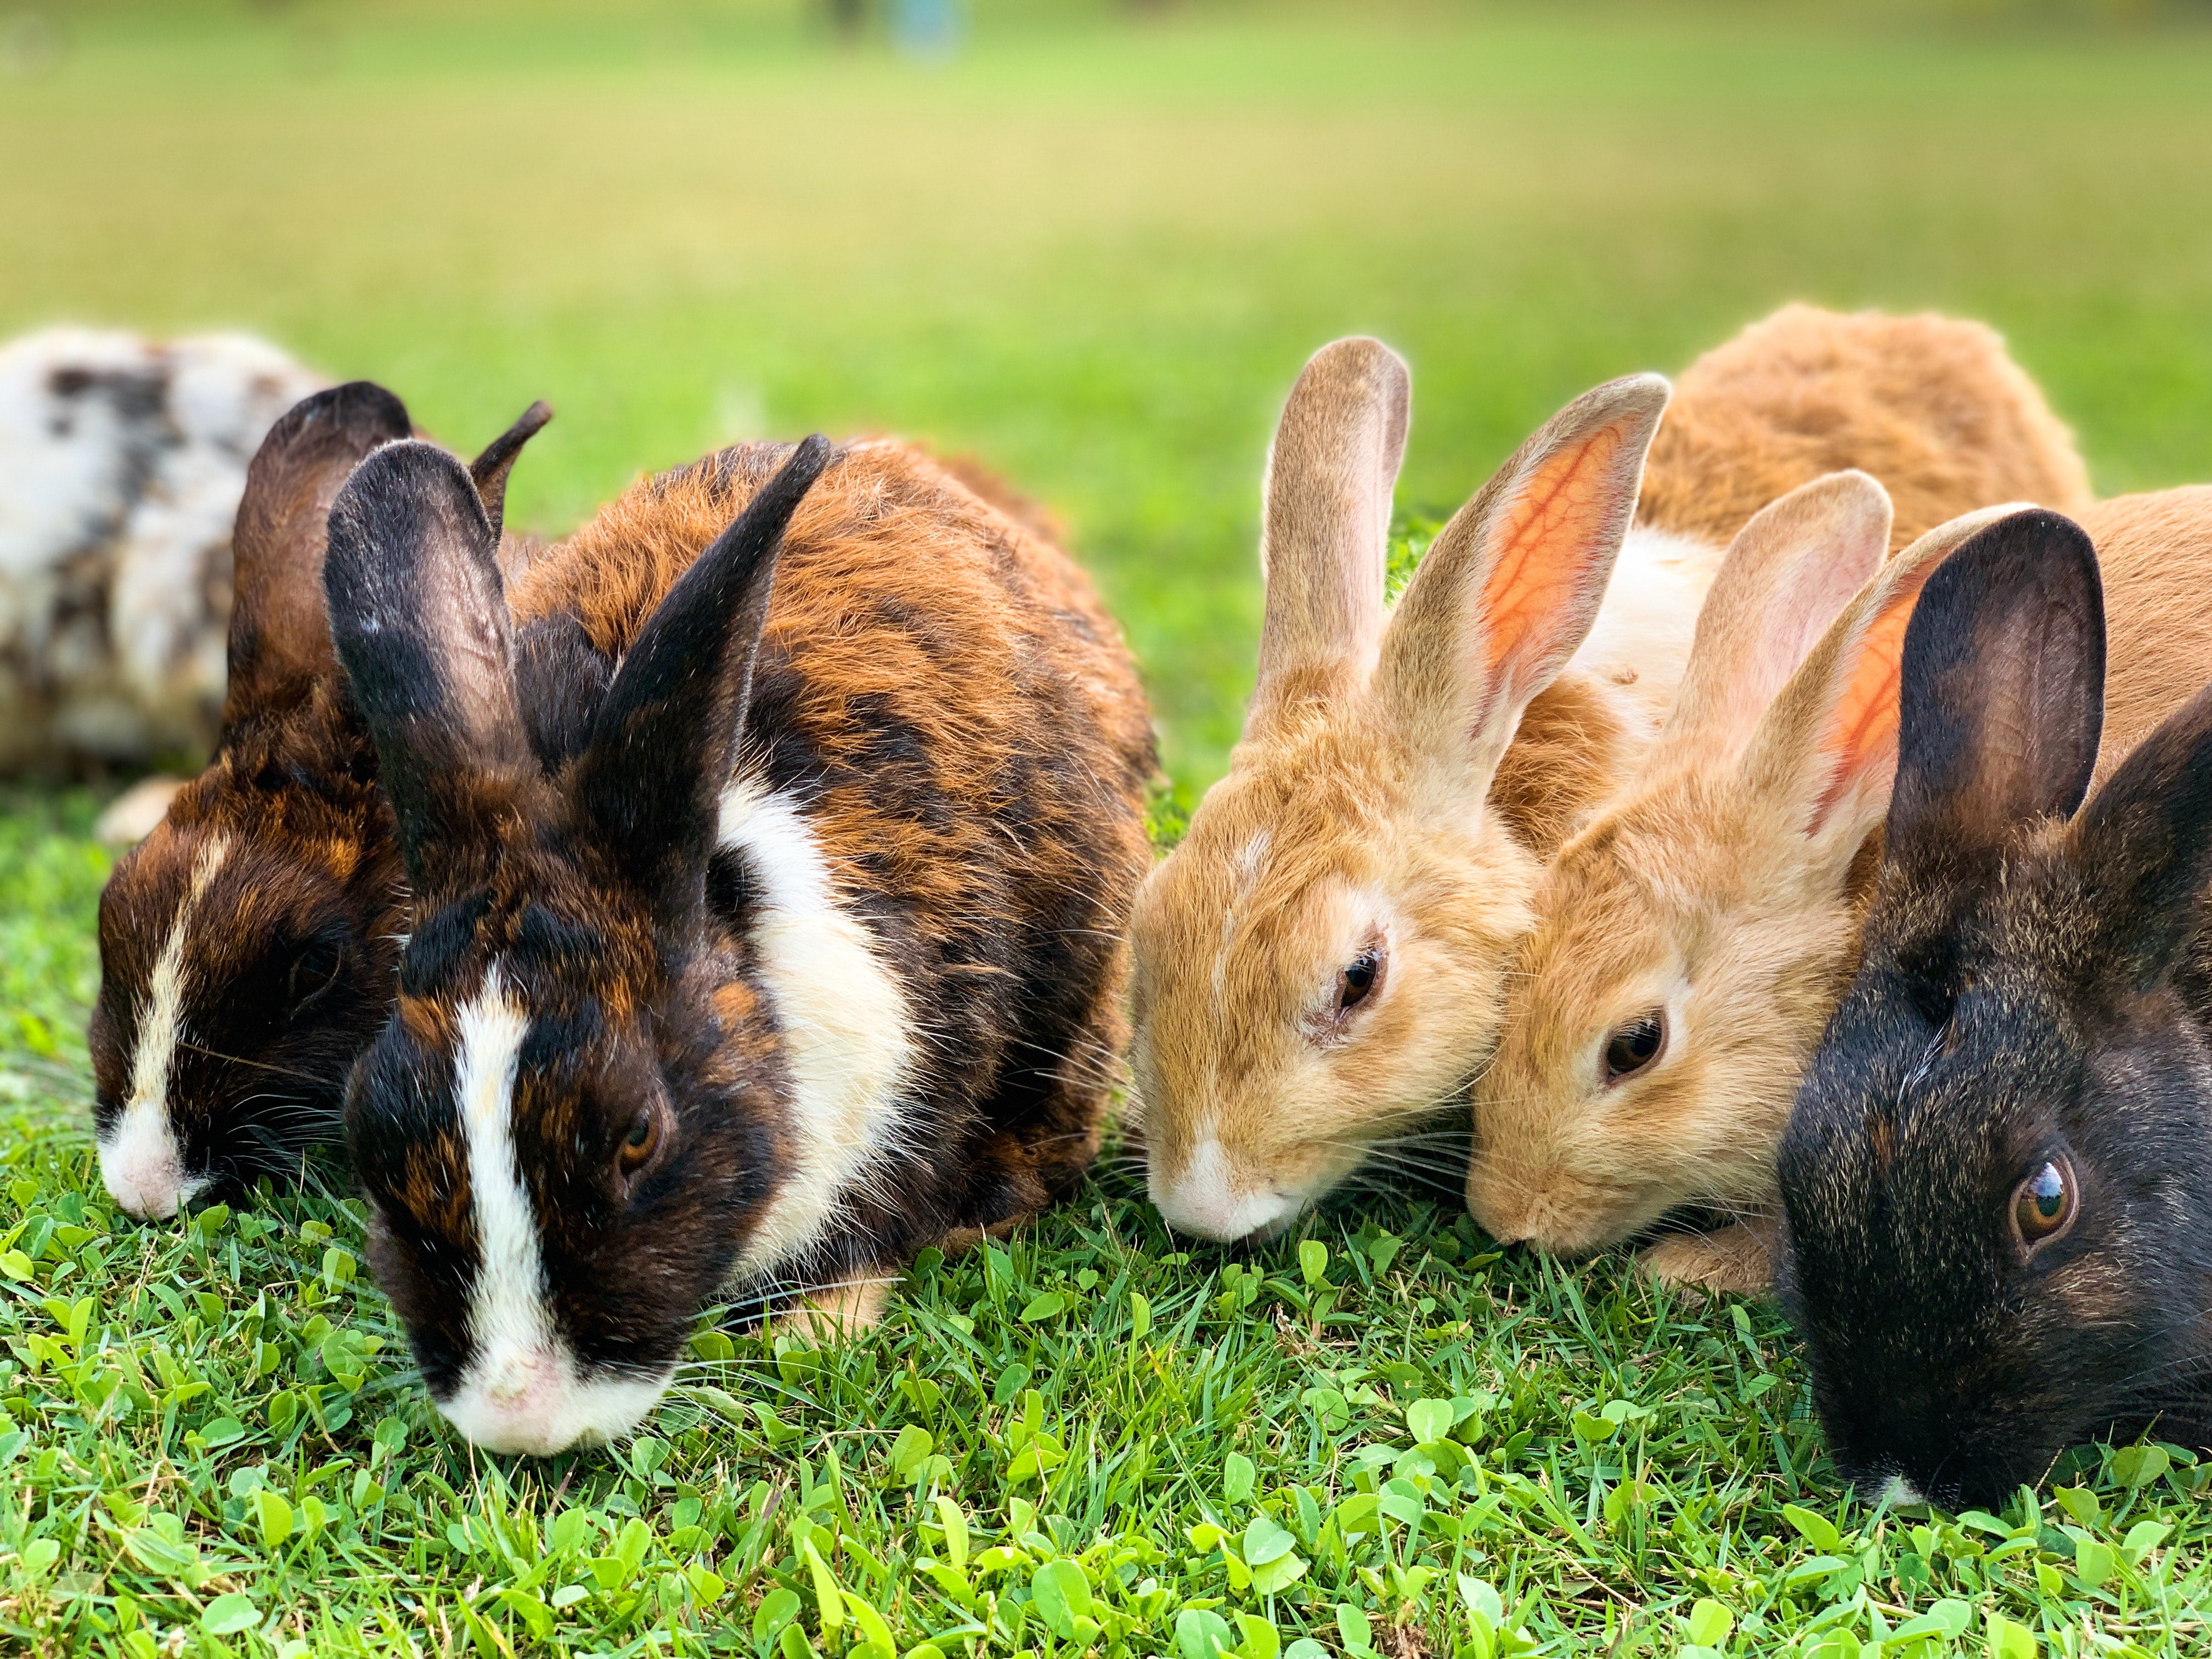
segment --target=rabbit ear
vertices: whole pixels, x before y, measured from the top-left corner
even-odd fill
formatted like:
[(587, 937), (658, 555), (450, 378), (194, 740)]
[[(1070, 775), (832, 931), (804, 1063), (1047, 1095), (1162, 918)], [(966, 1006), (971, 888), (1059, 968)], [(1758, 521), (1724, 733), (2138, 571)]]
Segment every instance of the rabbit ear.
[(1575, 401), (1528, 441), (1439, 534), (1389, 619), (1374, 682), (1379, 707), (1454, 794), (1482, 797), (1529, 701), (1549, 684), (1579, 647), (1595, 617), (1635, 507), (1645, 455), (1669, 394), (1665, 379), (1644, 374), (1612, 382)]
[(491, 812), (535, 771), (517, 702), (511, 626), (489, 524), (467, 471), (455, 458), (431, 444), (411, 441), (380, 448), (357, 469), (331, 509), (325, 581), (333, 641), (377, 748), (381, 781), (398, 817), (403, 856), (418, 885), (440, 873), (442, 860), (497, 836)]
[(576, 800), (665, 920), (680, 921), (696, 913), (718, 826), (720, 799), (730, 781), (750, 692), (752, 665), (767, 617), (777, 555), (787, 521), (830, 459), (831, 445), (818, 434), (803, 442), (735, 521), (678, 579), (648, 617), (605, 696), (576, 774)]
[(1878, 569), (1887, 547), (1893, 514), (1888, 495), (1875, 479), (1862, 471), (1843, 471), (1810, 482), (1775, 500), (1751, 519), (1731, 544), (1699, 611), (1691, 652), (1672, 712), (1649, 763), (1726, 760), (1740, 753), (1765, 713), (1827, 629)]
[(1840, 879), (1867, 836), (1887, 814), (1896, 772), (1900, 665), (1904, 636), (1926, 584), (1946, 557), (1986, 525), (2017, 508), (2003, 507), (1965, 516), (1929, 533), (1878, 571), (1837, 617), (1758, 722), (1745, 753), (1743, 770), (1752, 787), (1778, 804), (1786, 821), (1827, 849), (1829, 872)]
[(1409, 429), (1410, 377), (1404, 362), (1377, 340), (1358, 337), (1337, 341), (1314, 355), (1292, 388), (1269, 453), (1263, 492), (1262, 570), (1267, 586), (1254, 715), (1319, 692), (1362, 684), (1371, 669), (1384, 621), (1384, 575), (1392, 497)]
[(469, 466), (471, 478), (483, 505), (495, 544), (503, 531), (504, 500), (510, 472), (524, 446), (554, 417), (550, 406), (539, 399), (528, 407), (512, 426), (491, 441)]
[(1972, 533), (1929, 579), (1904, 636), (1895, 787), (1888, 823), (1887, 860), (1954, 879), (1971, 879), (2021, 823), (2038, 817), (2069, 815), (2081, 801), (2094, 765), (2101, 732), (2105, 656), (2104, 601), (2094, 547), (2082, 529), (2057, 514), (2038, 508), (2009, 513)]
[(270, 429), (249, 465), (234, 536), (234, 598), (228, 636), (229, 679), (222, 723), (226, 732), (253, 713), (329, 677), (333, 667), (330, 631), (321, 597), (326, 526), (332, 501), (355, 467), (379, 446), (410, 436), (409, 414), (398, 398), (373, 382), (357, 381), (318, 392), (294, 406)]
[(2196, 933), (2203, 917), (2201, 899), (2212, 878), (2212, 687), (2166, 720), (2124, 759), (2080, 814), (2069, 833), (2076, 863), (2107, 899), (2097, 908), (2108, 952), (2138, 985), (2152, 981), (2171, 969), (2182, 945)]

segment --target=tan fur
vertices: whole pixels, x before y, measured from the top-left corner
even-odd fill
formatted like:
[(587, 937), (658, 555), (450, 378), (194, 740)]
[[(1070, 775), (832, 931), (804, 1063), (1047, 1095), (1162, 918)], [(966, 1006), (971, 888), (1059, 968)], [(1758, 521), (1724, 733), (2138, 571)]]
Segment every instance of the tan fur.
[(2007, 355), (2002, 337), (1984, 325), (1934, 315), (1844, 314), (1790, 304), (1700, 358), (1677, 381), (1676, 398), (1652, 447), (1639, 506), (1639, 522), (1726, 545), (1757, 510), (1813, 478), (1854, 467), (1874, 475), (1893, 501), (1893, 551), (1972, 507), (2014, 501), (2041, 504), (2078, 517), (2092, 501), (2086, 470), (2069, 435), (2031, 379)]
[[(2078, 506), (2087, 483), (2066, 434), (1988, 329), (1936, 318), (1848, 317), (1791, 306), (1699, 361), (1685, 376), (1642, 474), (1637, 526), (1669, 539), (1632, 538), (1601, 609), (1557, 557), (1559, 514), (1587, 507), (1607, 463), (1594, 451), (1515, 458), (1461, 518), (1498, 511), (1496, 586), (1472, 623), (1415, 622), (1423, 576), (1387, 621), (1380, 608), (1380, 522), (1406, 432), (1403, 368), (1373, 342), (1341, 342), (1318, 353), (1293, 392), (1269, 459), (1261, 684), (1231, 774), (1203, 802), (1182, 849), (1158, 872), (1139, 904), (1136, 1064), (1155, 1194), (1182, 1176), (1210, 1132), (1247, 1191), (1315, 1194), (1349, 1172), (1371, 1145), (1450, 1097), (1494, 1040), (1509, 964), (1498, 955), (1527, 917), (1534, 869), (1630, 775), (1669, 708), (1702, 599), (1729, 538), (1774, 495), (1844, 465), (1898, 478), (1911, 530), (1994, 501), (2029, 498)], [(1437, 784), (1436, 755), (1481, 734), (1492, 710), (1440, 690), (1471, 661), (1510, 681), (1523, 667), (1519, 719), (1480, 805)], [(1376, 1009), (1358, 1042), (1314, 1042), (1315, 1006), (1343, 961), (1387, 932), (1395, 989), (1415, 1015), (1400, 1026)], [(1408, 681), (1425, 690), (1394, 707), (1388, 685), (1389, 640), (1403, 630), (1429, 647)], [(1498, 654), (1503, 640), (1528, 642), (1555, 613), (1573, 629), (1517, 667)], [(1398, 966), (1438, 975), (1416, 998)], [(1523, 531), (1547, 556), (1514, 565)]]
[[(1358, 1164), (1370, 1141), (1446, 1101), (1485, 1042), (1536, 863), (1502, 814), (1485, 811), (1484, 795), (1522, 716), (1583, 641), (1627, 524), (1641, 458), (1664, 392), (1656, 380), (1616, 383), (1576, 404), (1522, 449), (1441, 535), (1394, 613), (1382, 612), (1381, 569), (1389, 484), (1403, 441), (1403, 368), (1373, 342), (1346, 342), (1322, 352), (1295, 389), (1269, 460), (1267, 526), (1269, 602), (1254, 712), (1227, 778), (1203, 802), (1186, 840), (1142, 893), (1132, 932), (1138, 950), (1136, 1069), (1156, 1199), (1183, 1184), (1205, 1196), (1168, 1206), (1177, 1224), (1229, 1235), (1276, 1223), (1273, 1209), (1323, 1191)], [(1631, 722), (1616, 685), (1594, 683), (1534, 726), (1559, 747)], [(1340, 1009), (1340, 970), (1370, 950), (1382, 963), (1371, 1000)]]
[[(1776, 1203), (1770, 1159), (1805, 1061), (1853, 969), (1894, 754), (1899, 651), (1913, 594), (1899, 584), (2002, 514), (1980, 513), (1953, 523), (1886, 568), (1868, 590), (1899, 590), (1884, 623), (1859, 635), (1840, 659), (1832, 648), (1851, 631), (1854, 605), (1768, 710), (1750, 751), (1739, 759), (1722, 744), (1660, 745), (1635, 783), (1563, 848), (1542, 876), (1497, 1054), (1474, 1093), (1477, 1148), (1468, 1180), (1469, 1207), (1496, 1234), (1571, 1255), (1620, 1241), (1680, 1205), (1701, 1205), (1758, 1222)], [(2195, 488), (2111, 502), (2085, 514), (2103, 565), (2109, 635), (2107, 718), (2100, 775), (2212, 675), (2212, 634), (2198, 596), (2212, 565), (2212, 489)], [(1645, 1266), (1668, 1280), (1749, 1291), (1768, 1282), (1764, 1257), (1738, 1225), (1667, 1239), (1646, 1251)], [(1606, 1086), (1597, 1068), (1606, 1034), (1653, 1007), (1668, 1011), (1668, 1047), (1650, 1066)], [(1844, 751), (1861, 757), (1860, 829), (1817, 827), (1818, 814), (1832, 811), (1832, 761)], [(1758, 624), (1747, 617), (1733, 632), (1699, 633), (1699, 655), (1748, 652)]]

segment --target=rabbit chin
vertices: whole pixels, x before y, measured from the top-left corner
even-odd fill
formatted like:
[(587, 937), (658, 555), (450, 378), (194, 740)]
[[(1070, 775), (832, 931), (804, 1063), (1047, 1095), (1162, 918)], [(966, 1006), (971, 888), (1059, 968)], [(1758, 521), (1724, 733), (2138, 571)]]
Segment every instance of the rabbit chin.
[(439, 1409), (471, 1443), (493, 1452), (551, 1456), (575, 1446), (607, 1443), (628, 1435), (655, 1406), (673, 1372), (653, 1377), (581, 1375), (566, 1348), (513, 1346), (481, 1357), (469, 1366), (452, 1395), (438, 1401)]

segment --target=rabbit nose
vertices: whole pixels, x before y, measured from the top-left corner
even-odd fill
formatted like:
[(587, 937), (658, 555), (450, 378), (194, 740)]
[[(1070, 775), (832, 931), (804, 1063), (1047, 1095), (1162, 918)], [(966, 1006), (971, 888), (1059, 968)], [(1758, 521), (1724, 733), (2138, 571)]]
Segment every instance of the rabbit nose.
[(136, 1218), (149, 1220), (166, 1219), (174, 1216), (190, 1193), (176, 1139), (157, 1108), (150, 1111), (134, 1103), (119, 1121), (113, 1139), (99, 1146), (102, 1180), (117, 1205)]
[(1174, 1231), (1224, 1243), (1276, 1231), (1297, 1214), (1303, 1199), (1266, 1186), (1255, 1189), (1243, 1189), (1218, 1139), (1207, 1137), (1173, 1180), (1163, 1180), (1157, 1164), (1152, 1173), (1150, 1195), (1163, 1218)]
[(504, 1355), (486, 1381), (485, 1390), (488, 1399), (495, 1405), (510, 1410), (526, 1404), (535, 1395), (544, 1394), (552, 1378), (553, 1356), (536, 1349), (514, 1349)]

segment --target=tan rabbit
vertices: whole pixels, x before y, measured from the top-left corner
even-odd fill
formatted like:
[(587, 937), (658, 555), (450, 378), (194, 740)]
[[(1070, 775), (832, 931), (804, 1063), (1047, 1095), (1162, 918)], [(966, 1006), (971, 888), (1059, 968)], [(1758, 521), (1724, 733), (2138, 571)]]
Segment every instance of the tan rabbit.
[(1911, 499), (1932, 524), (1996, 492), (2075, 506), (2087, 487), (2064, 431), (1989, 330), (1935, 318), (1846, 317), (1793, 306), (1692, 367), (1643, 479), (1641, 521), (1626, 528), (1663, 381), (1620, 381), (1575, 404), (1528, 443), (1440, 536), (1395, 613), (1383, 608), (1384, 540), (1410, 404), (1405, 365), (1376, 341), (1342, 341), (1318, 353), (1292, 391), (1268, 463), (1261, 560), (1268, 580), (1258, 684), (1230, 774), (1201, 803), (1183, 846), (1153, 873), (1133, 918), (1136, 1110), (1155, 1201), (1176, 1229), (1222, 1240), (1279, 1226), (1356, 1168), (1374, 1146), (1450, 1102), (1494, 1042), (1505, 976), (1542, 857), (1624, 780), (1668, 708), (1724, 539), (1766, 498), (1850, 461), (1913, 481)]
[[(1631, 786), (1559, 851), (1541, 880), (1498, 1050), (1473, 1090), (1476, 1146), (1468, 1182), (1470, 1210), (1497, 1237), (1573, 1255), (1633, 1237), (1681, 1206), (1742, 1218), (1662, 1239), (1643, 1258), (1660, 1279), (1747, 1291), (1769, 1282), (1765, 1225), (1776, 1201), (1771, 1156), (1805, 1061), (1853, 970), (1894, 768), (1900, 644), (1919, 586), (1952, 547), (2016, 508), (1990, 509), (1943, 526), (1880, 571), (1805, 654), (1834, 605), (1838, 576), (1877, 557), (1887, 508), (1872, 480), (1850, 473), (1802, 488), (1756, 517), (1737, 539), (1708, 599), (1675, 712)], [(2112, 638), (2102, 773), (2212, 673), (2212, 634), (2200, 597), (2212, 556), (2212, 488), (2109, 501), (2083, 515), (2100, 554)]]

